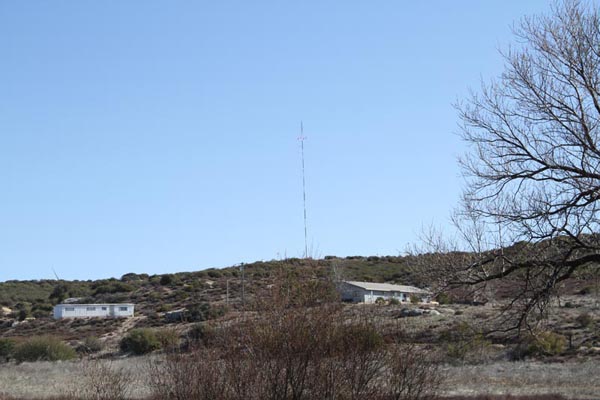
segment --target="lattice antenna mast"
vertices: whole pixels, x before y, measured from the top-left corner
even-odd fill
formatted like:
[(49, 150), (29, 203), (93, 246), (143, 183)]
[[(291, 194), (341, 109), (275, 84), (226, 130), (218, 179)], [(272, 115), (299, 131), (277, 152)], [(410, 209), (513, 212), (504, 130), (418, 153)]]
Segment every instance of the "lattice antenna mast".
[(307, 218), (306, 195), (306, 189), (305, 170), (304, 147), (304, 142), (306, 138), (303, 131), (303, 122), (301, 121), (300, 131), (300, 135), (298, 138), (301, 144), (302, 173), (303, 195), (303, 202), (304, 224), (304, 235), (305, 247), (304, 258), (308, 258), (308, 251), (307, 228)]

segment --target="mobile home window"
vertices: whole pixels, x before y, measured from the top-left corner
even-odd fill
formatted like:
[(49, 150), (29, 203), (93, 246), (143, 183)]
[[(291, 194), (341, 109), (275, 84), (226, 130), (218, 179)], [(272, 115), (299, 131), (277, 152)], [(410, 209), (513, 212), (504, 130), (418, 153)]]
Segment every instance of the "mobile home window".
[(102, 311), (106, 311), (107, 309), (107, 307), (102, 307)]
[(86, 310), (89, 311), (95, 311), (96, 309), (96, 307), (86, 307)]
[(73, 307), (65, 307), (64, 310), (66, 312), (74, 312), (75, 310), (75, 308)]
[(127, 311), (128, 309), (128, 307), (119, 307), (119, 311)]

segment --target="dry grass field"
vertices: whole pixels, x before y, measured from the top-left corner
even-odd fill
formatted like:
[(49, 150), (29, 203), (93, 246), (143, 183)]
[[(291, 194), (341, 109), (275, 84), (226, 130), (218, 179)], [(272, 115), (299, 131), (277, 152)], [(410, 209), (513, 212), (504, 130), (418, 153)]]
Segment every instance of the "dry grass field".
[[(559, 338), (560, 346), (532, 350), (532, 342), (525, 337), (486, 335), (501, 311), (504, 298), (483, 305), (455, 304), (437, 305), (399, 304), (366, 305), (360, 304), (340, 304), (331, 294), (327, 281), (315, 273), (312, 280), (292, 278), (262, 292), (255, 287), (257, 301), (245, 312), (234, 307), (194, 320), (168, 322), (161, 313), (148, 311), (128, 320), (85, 319), (68, 321), (56, 321), (45, 318), (0, 326), (0, 337), (20, 343), (30, 338), (44, 334), (54, 335), (75, 349), (81, 349), (87, 338), (95, 338), (102, 346), (94, 352), (79, 351), (77, 361), (20, 363), (10, 362), (0, 363), (0, 399), (48, 399), (76, 393), (78, 388), (85, 387), (90, 365), (109, 365), (112, 370), (122, 372), (128, 383), (128, 398), (146, 399), (153, 395), (150, 384), (151, 360), (162, 357), (171, 350), (188, 352), (200, 343), (211, 351), (232, 343), (221, 340), (226, 332), (234, 333), (253, 326), (257, 329), (271, 327), (273, 321), (286, 321), (291, 314), (298, 328), (320, 328), (322, 324), (310, 325), (321, 308), (325, 307), (330, 327), (312, 336), (326, 339), (354, 324), (373, 327), (385, 348), (404, 345), (431, 355), (441, 366), (441, 375), (445, 377), (439, 393), (443, 396), (531, 395), (554, 394), (571, 399), (600, 399), (600, 321), (599, 297), (597, 291), (584, 290), (588, 282), (578, 280), (565, 289), (560, 301), (551, 305), (539, 328), (540, 338)], [(137, 328), (146, 328), (162, 337), (161, 347), (154, 347), (151, 355), (133, 356), (120, 346), (122, 339)], [(166, 296), (180, 286), (191, 290), (192, 286), (155, 282), (157, 290)], [(277, 333), (294, 329), (274, 328), (272, 335), (287, 344), (289, 339)], [(419, 316), (407, 317), (405, 308), (428, 311)], [(374, 382), (381, 387), (382, 376), (393, 369), (383, 367)], [(201, 332), (206, 336), (198, 342), (192, 342), (192, 332)], [(253, 358), (255, 370), (263, 366), (261, 359)], [(218, 277), (210, 277), (215, 279), (210, 291), (217, 291)], [(220, 301), (210, 293), (212, 297), (203, 300)], [(217, 365), (215, 376), (223, 374)], [(342, 351), (334, 357), (353, 352)], [(196, 288), (204, 292), (206, 284)], [(521, 345), (525, 352), (516, 354)], [(103, 361), (89, 361), (97, 357)], [(320, 303), (327, 298), (331, 303)], [(146, 304), (148, 310), (154, 306)]]
[[(530, 395), (535, 394), (559, 394), (572, 399), (600, 399), (600, 363), (594, 360), (582, 362), (548, 363), (534, 362), (496, 362), (484, 365), (449, 366), (443, 367), (447, 378), (441, 394), (447, 396), (472, 396), (486, 394)], [(0, 395), (24, 398), (50, 398), (67, 393), (76, 386), (82, 371), (82, 361), (72, 362), (44, 362), (0, 365)], [(111, 366), (116, 369), (123, 368), (132, 375), (132, 398), (144, 398), (150, 395), (147, 384), (147, 368), (149, 356), (111, 361)]]

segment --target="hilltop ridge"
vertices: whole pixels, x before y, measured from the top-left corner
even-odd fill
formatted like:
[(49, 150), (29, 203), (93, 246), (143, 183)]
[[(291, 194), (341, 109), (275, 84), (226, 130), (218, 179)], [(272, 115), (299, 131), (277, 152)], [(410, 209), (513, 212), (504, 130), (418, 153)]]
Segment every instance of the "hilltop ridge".
[[(13, 318), (22, 319), (27, 317), (42, 318), (51, 317), (52, 306), (70, 297), (81, 303), (94, 303), (107, 302), (112, 303), (129, 302), (137, 304), (136, 314), (150, 316), (157, 312), (164, 312), (193, 304), (210, 303), (223, 306), (228, 302), (230, 307), (235, 308), (240, 302), (242, 275), (240, 265), (219, 269), (213, 268), (197, 271), (151, 275), (143, 273), (127, 273), (119, 278), (113, 278), (83, 281), (77, 280), (31, 280), (23, 281), (13, 280), (0, 282), (0, 305), (11, 309)], [(395, 256), (352, 256), (343, 258), (332, 256), (327, 256), (322, 259), (305, 259), (293, 258), (281, 260), (261, 261), (243, 264), (245, 290), (249, 296), (268, 285), (283, 270), (290, 269), (301, 276), (324, 279), (332, 275), (334, 269), (343, 279), (363, 281), (405, 283), (418, 285), (422, 283), (409, 271), (409, 257)], [(229, 302), (227, 296), (227, 287), (229, 287)]]

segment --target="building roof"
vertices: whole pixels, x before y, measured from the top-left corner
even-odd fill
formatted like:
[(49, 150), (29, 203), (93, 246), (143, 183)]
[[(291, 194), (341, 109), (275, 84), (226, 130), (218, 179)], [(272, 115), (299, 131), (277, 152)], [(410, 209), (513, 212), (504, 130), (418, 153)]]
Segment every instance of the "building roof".
[(359, 282), (357, 281), (344, 281), (345, 283), (367, 290), (394, 292), (414, 293), (419, 294), (429, 294), (429, 292), (425, 290), (416, 287), (404, 285), (389, 284), (385, 283)]

